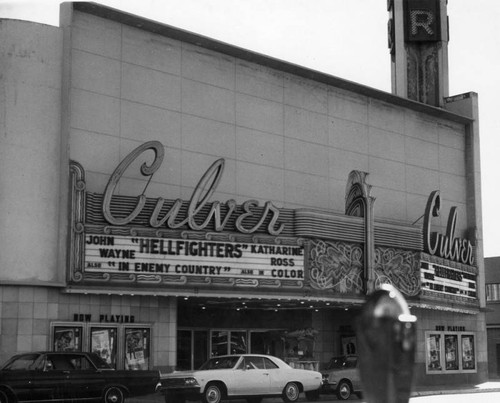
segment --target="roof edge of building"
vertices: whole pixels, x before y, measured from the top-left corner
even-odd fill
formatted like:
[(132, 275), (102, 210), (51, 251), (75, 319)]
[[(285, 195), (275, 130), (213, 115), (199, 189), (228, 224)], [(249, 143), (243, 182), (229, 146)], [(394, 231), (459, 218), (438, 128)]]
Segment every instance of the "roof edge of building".
[(295, 64), (242, 48), (201, 35), (119, 10), (114, 8), (91, 2), (72, 2), (72, 6), (74, 10), (90, 14), (160, 35), (185, 42), (227, 55), (288, 73), (341, 89), (353, 92), (391, 104), (403, 107), (462, 124), (470, 124), (474, 119), (439, 108), (405, 98), (380, 90)]

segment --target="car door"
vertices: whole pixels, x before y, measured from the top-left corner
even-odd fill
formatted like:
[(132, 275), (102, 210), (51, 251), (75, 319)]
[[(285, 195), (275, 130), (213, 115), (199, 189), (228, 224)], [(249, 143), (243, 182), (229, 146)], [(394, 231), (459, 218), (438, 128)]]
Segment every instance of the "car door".
[(270, 394), (270, 380), (268, 372), (265, 367), (264, 357), (252, 356), (245, 356), (241, 366), (236, 370), (234, 375), (235, 379), (236, 390), (235, 394), (247, 396), (250, 395), (266, 395)]
[[(264, 363), (269, 379), (270, 389), (269, 393), (274, 394), (281, 394), (285, 386), (288, 381), (293, 379), (289, 379), (289, 371), (285, 369), (280, 369), (278, 365), (268, 358), (264, 356)], [(292, 371), (293, 369), (289, 370)]]
[(63, 401), (68, 397), (67, 394), (68, 369), (64, 365), (63, 361), (49, 354), (47, 354), (32, 373), (31, 400), (56, 400)]
[(101, 397), (106, 383), (106, 377), (105, 372), (99, 371), (90, 361), (86, 355), (76, 353), (72, 355), (67, 355), (72, 367), (69, 371), (68, 378), (68, 393), (70, 399), (97, 399)]
[(35, 375), (35, 370), (10, 370), (8, 371), (3, 371), (1, 375), (1, 382), (11, 388), (19, 401), (26, 401), (31, 400), (32, 388), (36, 386), (34, 385)]

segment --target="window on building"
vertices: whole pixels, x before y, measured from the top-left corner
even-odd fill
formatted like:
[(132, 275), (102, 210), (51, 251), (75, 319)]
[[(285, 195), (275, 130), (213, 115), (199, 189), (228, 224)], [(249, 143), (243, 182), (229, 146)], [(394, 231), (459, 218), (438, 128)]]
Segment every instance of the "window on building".
[(489, 301), (500, 301), (500, 283), (494, 283), (490, 284), (486, 284), (486, 300)]

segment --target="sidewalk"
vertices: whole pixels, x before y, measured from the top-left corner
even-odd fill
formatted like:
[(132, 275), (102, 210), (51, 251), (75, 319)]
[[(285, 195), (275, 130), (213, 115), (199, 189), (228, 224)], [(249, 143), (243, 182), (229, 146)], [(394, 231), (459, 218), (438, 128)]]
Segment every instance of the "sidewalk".
[[(464, 385), (452, 386), (418, 387), (411, 393), (411, 397), (438, 395), (442, 395), (470, 393), (493, 392), (500, 392), (500, 380), (489, 380), (491, 381), (476, 385)], [(126, 403), (165, 403), (164, 395), (158, 393), (149, 395), (126, 399)], [(335, 395), (321, 395), (319, 401), (320, 402), (336, 402), (338, 401)], [(282, 403), (282, 400), (278, 398), (273, 398), (271, 399), (266, 399), (262, 402), (275, 403)], [(303, 396), (299, 399), (301, 403), (307, 402)], [(246, 400), (239, 400), (235, 403), (244, 403)]]
[(500, 392), (500, 380), (491, 380), (482, 384), (474, 385), (457, 385), (452, 387), (448, 385), (444, 387), (440, 386), (417, 387), (411, 394), (412, 397), (435, 395), (471, 393), (490, 392)]

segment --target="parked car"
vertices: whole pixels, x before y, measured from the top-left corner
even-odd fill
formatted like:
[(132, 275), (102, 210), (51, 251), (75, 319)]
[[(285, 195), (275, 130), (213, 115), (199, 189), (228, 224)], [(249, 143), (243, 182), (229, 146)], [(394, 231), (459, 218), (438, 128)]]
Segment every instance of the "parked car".
[(83, 352), (33, 352), (13, 356), (0, 369), (0, 403), (38, 401), (36, 402), (57, 401), (63, 402), (83, 400), (87, 402), (96, 401), (107, 403), (123, 403), (127, 396), (138, 396), (153, 393), (159, 381), (160, 371), (143, 371), (115, 370), (96, 354)]
[(347, 400), (354, 393), (361, 397), (361, 384), (358, 366), (358, 360), (357, 356), (339, 356), (331, 359), (325, 370), (322, 371), (323, 382), (322, 389), (322, 393), (335, 393), (339, 400)]
[(240, 354), (213, 357), (206, 362), (196, 371), (181, 371), (168, 374), (162, 374), (159, 390), (165, 393), (167, 402), (183, 403), (187, 400), (200, 400), (204, 403), (219, 403), (222, 399), (245, 398), (250, 403), (260, 403), (263, 398), (272, 397), (281, 397), (287, 403), (296, 402), (299, 398), (300, 393), (304, 392), (307, 399), (316, 400), (319, 396), (322, 381), (321, 373), (315, 371), (292, 368), (281, 359), (268, 355)]

